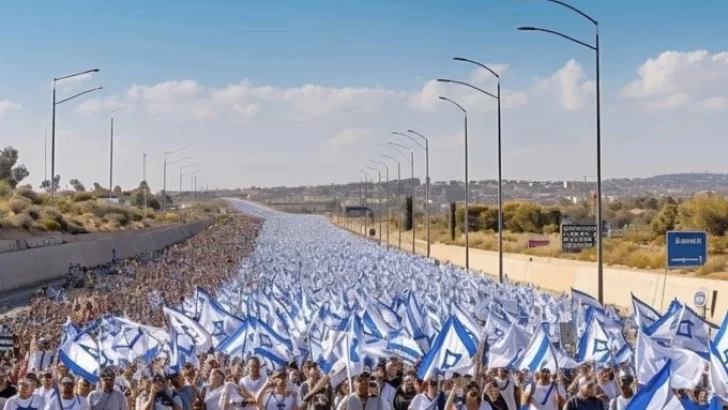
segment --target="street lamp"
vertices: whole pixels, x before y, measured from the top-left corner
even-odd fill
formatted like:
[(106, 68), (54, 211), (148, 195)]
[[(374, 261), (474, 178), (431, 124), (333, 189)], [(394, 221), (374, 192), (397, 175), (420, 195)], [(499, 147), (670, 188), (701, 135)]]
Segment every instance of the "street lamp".
[(412, 208), (412, 251), (414, 255), (416, 252), (415, 243), (416, 239), (415, 234), (415, 214), (414, 205), (415, 197), (414, 174), (414, 162), (413, 151), (409, 148), (400, 144), (392, 142), (387, 142), (387, 144), (397, 151), (407, 160), (405, 153), (398, 148), (402, 148), (408, 150), (410, 154), (409, 162), (411, 166), (411, 172)]
[(438, 79), (438, 82), (459, 84), (470, 88), (480, 92), (488, 96), (497, 100), (497, 110), (498, 132), (497, 141), (498, 173), (498, 243), (499, 265), (498, 274), (499, 272), (499, 280), (502, 284), (504, 278), (503, 265), (503, 211), (502, 188), (502, 177), (501, 120), (501, 82), (499, 74), (485, 65), (481, 63), (472, 60), (459, 57), (455, 57), (454, 60), (457, 61), (469, 62), (487, 70), (497, 79), (497, 91), (495, 95), (471, 84), (460, 81), (445, 79)]
[(176, 150), (170, 151), (164, 153), (163, 176), (163, 185), (162, 206), (162, 210), (166, 212), (166, 185), (167, 179), (166, 181), (167, 169), (168, 165), (189, 159), (192, 157), (185, 157), (169, 163), (167, 161), (167, 157), (168, 155), (180, 152), (186, 149), (186, 147), (184, 147)]
[(425, 197), (425, 201), (426, 229), (426, 235), (427, 245), (426, 256), (430, 258), (430, 225), (429, 202), (429, 148), (427, 139), (423, 136), (412, 130), (407, 131), (414, 134), (422, 138), (425, 142), (424, 146), (410, 135), (398, 132), (393, 132), (391, 134), (403, 136), (409, 139), (425, 151), (426, 159), (426, 174)]
[[(386, 164), (380, 161), (370, 159), (369, 161), (384, 167), (385, 169), (386, 183), (385, 192), (385, 196), (387, 199), (387, 211), (388, 215), (386, 227), (387, 228), (386, 235), (387, 249), (390, 243), (389, 240), (389, 222), (391, 218), (391, 211), (389, 191), (389, 166)], [(381, 231), (381, 225), (380, 227), (380, 233)]]
[(190, 168), (199, 166), (199, 164), (195, 163), (196, 164), (192, 164), (181, 166), (179, 169), (179, 195), (181, 198), (182, 194), (182, 175), (183, 177), (182, 170)]
[[(382, 157), (389, 159), (393, 161), (397, 164), (397, 188), (396, 201), (396, 205), (398, 208), (400, 204), (401, 182), (401, 166), (400, 161), (389, 155), (385, 154), (381, 154)], [(398, 248), (402, 249), (401, 248), (401, 219), (402, 221), (401, 214), (399, 218), (398, 229)], [(386, 144), (377, 144), (382, 145), (386, 146)]]
[(565, 39), (594, 51), (596, 59), (596, 128), (596, 151), (597, 185), (596, 222), (597, 231), (596, 235), (598, 282), (598, 299), (600, 303), (604, 303), (603, 286), (603, 250), (602, 237), (603, 227), (601, 175), (601, 119), (600, 96), (600, 58), (599, 35), (599, 24), (597, 20), (576, 8), (568, 4), (558, 0), (542, 0), (565, 7), (587, 19), (593, 24), (595, 31), (595, 43), (592, 45), (556, 31), (534, 27), (519, 27), (518, 30), (525, 31), (538, 31), (552, 34)]
[(113, 188), (113, 168), (114, 146), (114, 113), (125, 108), (129, 107), (129, 105), (125, 105), (111, 110), (110, 113), (110, 159), (109, 168), (110, 172), (109, 177), (109, 197), (112, 198)]
[(469, 214), (469, 191), (468, 168), (468, 122), (467, 111), (461, 105), (446, 97), (439, 96), (439, 99), (450, 103), (460, 109), (464, 115), (464, 134), (465, 180), (465, 195), (464, 218), (465, 244), (465, 265), (466, 269), (469, 269)]
[(378, 169), (371, 166), (364, 167), (373, 171), (377, 172), (378, 176), (379, 189), (378, 196), (378, 202), (379, 224), (379, 243), (381, 246), (382, 236), (382, 190), (381, 171)]
[(52, 112), (51, 159), (51, 192), (54, 193), (56, 189), (55, 184), (55, 134), (56, 106), (64, 103), (86, 94), (103, 89), (103, 87), (98, 87), (81, 92), (60, 101), (56, 101), (56, 83), (65, 79), (87, 74), (98, 72), (101, 71), (97, 68), (77, 73), (54, 78), (53, 80), (52, 103)]
[(367, 196), (367, 179), (368, 175), (364, 170), (359, 171), (363, 174), (363, 194), (364, 216), (364, 224), (363, 222), (364, 238), (368, 238), (367, 230), (368, 220)]

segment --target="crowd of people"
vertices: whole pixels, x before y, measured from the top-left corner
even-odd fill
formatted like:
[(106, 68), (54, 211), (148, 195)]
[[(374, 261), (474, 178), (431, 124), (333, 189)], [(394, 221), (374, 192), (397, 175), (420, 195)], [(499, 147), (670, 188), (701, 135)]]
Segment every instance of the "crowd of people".
[[(588, 364), (554, 374), (546, 367), (533, 372), (502, 368), (489, 368), (478, 359), (477, 366), (467, 374), (449, 374), (445, 377), (429, 377), (423, 380), (418, 377), (418, 363), (408, 364), (394, 356), (382, 359), (345, 379), (335, 381), (313, 361), (293, 362), (281, 369), (268, 368), (260, 357), (230, 357), (218, 352), (201, 352), (198, 365), (188, 363), (175, 370), (159, 358), (147, 367), (137, 363), (101, 369), (97, 385), (77, 375), (61, 361), (54, 359), (51, 366), (41, 369), (30, 368), (28, 352), (59, 346), (63, 325), (69, 321), (81, 327), (106, 314), (121, 316), (153, 326), (165, 327), (161, 305), (177, 306), (200, 285), (214, 290), (237, 274), (240, 261), (254, 249), (256, 236), (261, 228), (261, 220), (236, 214), (227, 223), (204, 231), (194, 237), (159, 252), (94, 268), (72, 267), (62, 289), (47, 289), (26, 308), (0, 319), (0, 323), (15, 332), (15, 348), (0, 359), (0, 406), (7, 410), (355, 410), (626, 410), (637, 389), (635, 377), (628, 366), (596, 366)], [(691, 391), (683, 390), (676, 392), (686, 408), (708, 408), (707, 375), (706, 382)]]

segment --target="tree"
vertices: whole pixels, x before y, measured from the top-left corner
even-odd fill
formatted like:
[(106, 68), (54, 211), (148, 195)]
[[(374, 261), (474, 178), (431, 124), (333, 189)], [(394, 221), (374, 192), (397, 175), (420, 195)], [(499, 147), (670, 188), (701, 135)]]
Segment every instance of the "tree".
[(681, 229), (698, 229), (706, 231), (711, 235), (720, 236), (724, 235), (728, 230), (728, 200), (716, 195), (708, 194), (710, 195), (697, 195), (678, 206), (678, 223)]
[(75, 191), (79, 192), (83, 192), (86, 190), (84, 185), (77, 179), (74, 178), (69, 181), (69, 184), (73, 187)]
[(650, 227), (653, 233), (657, 237), (664, 236), (667, 231), (675, 229), (678, 215), (678, 205), (667, 203), (662, 209), (657, 216), (651, 220)]
[(19, 157), (18, 150), (10, 146), (8, 146), (0, 151), (0, 181), (5, 181), (10, 187), (15, 188), (21, 181), (29, 176), (29, 172), (24, 165), (16, 165)]
[(116, 186), (115, 186), (113, 190), (113, 194), (116, 198), (120, 198), (121, 197), (123, 192), (122, 193), (122, 188), (118, 185)]
[(94, 196), (99, 197), (107, 197), (109, 192), (108, 190), (101, 186), (98, 182), (94, 182), (93, 187), (94, 185), (93, 192)]

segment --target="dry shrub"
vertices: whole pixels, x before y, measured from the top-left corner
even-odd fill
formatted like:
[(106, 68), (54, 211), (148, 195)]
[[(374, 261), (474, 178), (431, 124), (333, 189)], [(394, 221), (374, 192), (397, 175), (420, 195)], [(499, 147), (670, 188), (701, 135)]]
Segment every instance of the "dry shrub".
[(11, 227), (18, 229), (24, 229), (28, 230), (32, 228), (34, 221), (29, 215), (24, 213), (13, 215), (8, 218), (7, 219)]
[(39, 194), (31, 189), (26, 187), (24, 187), (15, 189), (15, 197), (21, 197), (26, 198), (32, 202), (33, 204), (38, 205), (42, 204), (42, 199)]
[(168, 223), (176, 223), (180, 221), (180, 215), (177, 213), (171, 212), (169, 212), (164, 215), (164, 221)]
[(126, 226), (130, 221), (130, 219), (128, 215), (123, 213), (111, 213), (105, 215), (104, 218), (107, 222), (112, 222), (112, 221), (118, 226)]
[(23, 212), (30, 207), (32, 203), (30, 199), (20, 196), (13, 196), (8, 202), (9, 209), (15, 214), (19, 214)]
[(4, 199), (9, 197), (13, 194), (13, 190), (11, 186), (5, 181), (0, 181), (0, 199)]
[(73, 201), (75, 202), (79, 202), (90, 201), (94, 199), (94, 197), (92, 193), (91, 192), (87, 192), (83, 191), (85, 192), (78, 192), (73, 195)]
[(34, 231), (43, 232), (47, 231), (47, 229), (44, 225), (39, 222), (33, 222), (32, 226), (31, 226), (30, 230)]
[(60, 231), (62, 230), (62, 226), (59, 222), (54, 219), (46, 218), (42, 218), (37, 222), (41, 225), (44, 226), (46, 230), (51, 231)]
[(27, 214), (34, 220), (38, 220), (41, 216), (42, 212), (42, 208), (39, 206), (35, 205), (31, 205), (26, 211)]
[(727, 259), (723, 256), (717, 256), (713, 257), (710, 257), (703, 266), (702, 266), (697, 270), (696, 275), (701, 276), (707, 275), (712, 273), (723, 272), (726, 270), (726, 265)]

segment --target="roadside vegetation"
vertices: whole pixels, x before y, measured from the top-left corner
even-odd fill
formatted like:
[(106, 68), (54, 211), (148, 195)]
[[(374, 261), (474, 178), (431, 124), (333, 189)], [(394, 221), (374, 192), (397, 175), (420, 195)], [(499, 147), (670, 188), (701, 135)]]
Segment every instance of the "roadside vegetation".
[[(211, 201), (185, 201), (181, 204), (176, 204), (171, 197), (167, 196), (167, 204), (168, 212), (160, 212), (162, 198), (151, 191), (146, 181), (140, 182), (139, 186), (130, 190), (124, 190), (117, 185), (112, 192), (95, 182), (89, 190), (77, 179), (69, 180), (66, 189), (61, 189), (61, 177), (57, 176), (51, 181), (43, 181), (40, 190), (34, 190), (31, 185), (22, 183), (29, 175), (27, 168), (18, 164), (19, 154), (12, 146), (0, 150), (0, 232), (8, 236), (12, 231), (39, 234), (54, 232), (65, 234), (76, 234), (138, 229), (192, 221), (217, 215), (226, 211), (226, 206), (223, 202)], [(52, 193), (52, 186), (58, 189), (54, 196)]]
[[(604, 240), (604, 259), (606, 264), (641, 269), (665, 269), (665, 233), (670, 230), (697, 230), (709, 232), (709, 258), (706, 264), (695, 272), (686, 270), (682, 272), (713, 277), (728, 277), (728, 199), (720, 194), (705, 193), (684, 199), (674, 199), (670, 197), (640, 197), (616, 201), (604, 201), (605, 224), (611, 228), (611, 235)], [(596, 249), (587, 249), (580, 252), (563, 252), (561, 248), (560, 229), (562, 222), (594, 224), (594, 202), (564, 203), (557, 206), (546, 206), (525, 202), (508, 202), (504, 204), (504, 222), (503, 245), (505, 252), (588, 261), (596, 261)], [(480, 249), (497, 251), (498, 247), (498, 211), (496, 206), (476, 204), (470, 206), (470, 227), (469, 238), (471, 247)], [(458, 205), (455, 212), (455, 238), (452, 237), (450, 215), (431, 216), (431, 238), (433, 242), (464, 246), (464, 209)], [(425, 240), (425, 216), (417, 213), (417, 235), (420, 240)], [(397, 229), (397, 220), (391, 220), (391, 229)], [(403, 234), (408, 241), (411, 236)]]

